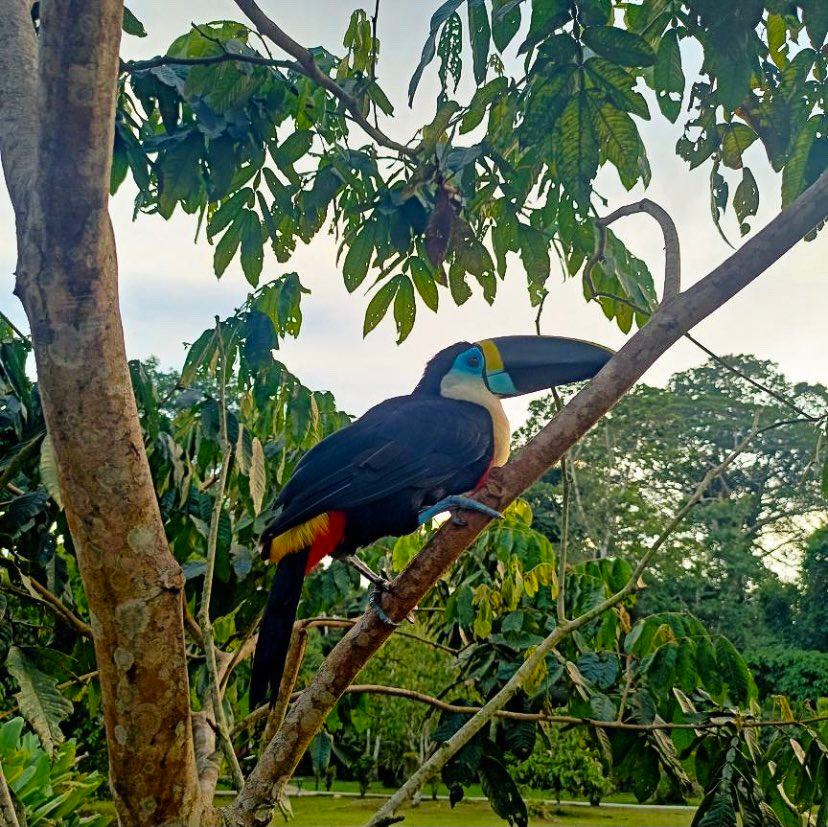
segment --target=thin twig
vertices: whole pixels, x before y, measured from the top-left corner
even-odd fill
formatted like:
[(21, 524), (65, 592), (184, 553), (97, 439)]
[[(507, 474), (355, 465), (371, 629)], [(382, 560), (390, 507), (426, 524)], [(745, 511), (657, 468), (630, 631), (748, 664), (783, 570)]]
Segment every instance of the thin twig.
[(393, 140), (376, 127), (364, 116), (359, 101), (345, 91), (330, 77), (321, 71), (315, 62), (311, 52), (294, 40), (266, 15), (254, 0), (235, 0), (237, 6), (250, 20), (259, 32), (297, 60), (307, 77), (339, 99), (345, 108), (364, 131), (378, 144), (394, 151), (403, 156), (411, 157), (416, 155), (416, 150)]
[[(696, 723), (676, 722), (661, 722), (650, 724), (641, 724), (618, 720), (607, 721), (566, 715), (519, 712), (501, 709), (496, 711), (492, 717), (513, 721), (547, 723), (569, 726), (577, 726), (608, 730), (621, 730), (639, 732), (682, 730), (716, 730), (737, 722), (739, 726), (747, 728), (776, 728), (810, 725), (828, 720), (828, 715), (796, 720), (765, 720), (729, 715), (724, 711), (710, 716), (707, 720)], [(373, 684), (353, 684), (346, 689), (347, 694), (368, 694), (395, 697), (427, 705), (446, 713), (474, 715), (480, 712), (481, 707), (449, 703), (431, 695), (407, 688)], [(261, 721), (269, 712), (266, 705), (255, 710), (237, 726), (233, 733), (240, 732)], [(291, 698), (296, 699), (301, 693), (294, 692)]]
[(307, 74), (302, 66), (292, 61), (276, 60), (256, 55), (238, 54), (225, 51), (221, 54), (201, 57), (176, 57), (168, 55), (161, 55), (143, 60), (125, 61), (121, 63), (121, 71), (131, 74), (165, 66), (191, 66), (212, 65), (233, 62), (249, 64), (273, 68), (282, 68), (296, 71), (304, 75)]
[[(571, 493), (570, 488), (568, 451), (561, 456), (560, 465), (562, 475), (563, 497), (561, 524), (561, 534), (558, 558), (558, 583), (557, 606), (557, 619), (560, 624), (566, 621), (565, 604), (565, 589), (568, 552), (570, 506)], [(552, 387), (552, 394), (557, 412), (561, 411), (564, 405), (556, 387)]]
[(0, 764), (0, 827), (20, 827), (20, 823), (18, 819), (17, 814), (3, 770), (1, 762)]
[[(377, 77), (376, 72), (378, 44), (377, 32), (378, 28), (378, 20), (380, 8), (380, 0), (375, 0), (375, 6), (373, 15), (371, 19), (372, 33), (372, 44), (370, 74), (372, 84), (376, 84)], [(374, 119), (374, 125), (378, 130), (378, 107), (376, 101), (372, 99)]]
[(10, 561), (3, 561), (16, 570), (25, 587), (22, 589), (12, 585), (2, 587), (2, 591), (14, 594), (19, 597), (33, 601), (49, 610), (59, 619), (76, 632), (82, 636), (91, 639), (92, 635), (91, 627), (63, 604), (61, 600), (46, 587), (38, 581), (24, 574)]
[(38, 451), (42, 442), (46, 435), (45, 430), (31, 439), (11, 458), (6, 467), (0, 475), (0, 492), (5, 488), (13, 489), (10, 484), (24, 463)]
[(694, 337), (688, 333), (684, 336), (692, 343), (725, 369), (744, 380), (759, 390), (795, 411), (800, 415), (813, 422), (818, 422), (825, 418), (825, 415), (815, 416), (808, 413), (783, 395), (751, 377), (718, 355)]
[(218, 375), (220, 438), (222, 461), (220, 477), (217, 485), (208, 538), (207, 556), (202, 597), (198, 619), (201, 630), (212, 699), (213, 710), (220, 741), (237, 788), (241, 789), (244, 784), (244, 778), (230, 738), (229, 728), (224, 714), (216, 656), (214, 636), (210, 615), (210, 603), (217, 551), (219, 525), (222, 512), (224, 495), (231, 457), (231, 446), (228, 438), (226, 408), (226, 382), (227, 362), (220, 319), (216, 316), (217, 338), (220, 360)]
[(547, 655), (556, 649), (559, 644), (573, 633), (615, 606), (640, 588), (641, 576), (651, 560), (702, 496), (708, 486), (742, 451), (747, 444), (759, 431), (754, 430), (717, 466), (707, 472), (693, 494), (676, 514), (662, 533), (640, 559), (626, 585), (617, 592), (574, 619), (558, 625), (523, 663), (505, 685), (451, 737), (440, 745), (432, 755), (373, 815), (366, 827), (377, 827), (384, 824), (407, 802), (429, 777), (440, 771), (451, 758), (476, 735), (489, 720), (508, 703), (543, 663)]
[(620, 207), (607, 216), (598, 220), (599, 226), (605, 228), (620, 218), (644, 212), (649, 215), (659, 223), (664, 238), (665, 248), (665, 271), (662, 304), (677, 296), (681, 291), (681, 258), (679, 237), (675, 223), (667, 211), (656, 203), (649, 199), (643, 199), (638, 202)]

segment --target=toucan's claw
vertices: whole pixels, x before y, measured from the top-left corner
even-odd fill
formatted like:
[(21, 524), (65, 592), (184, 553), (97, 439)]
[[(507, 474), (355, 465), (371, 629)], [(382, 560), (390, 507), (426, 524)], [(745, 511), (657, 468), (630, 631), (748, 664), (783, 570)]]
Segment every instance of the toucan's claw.
[(493, 519), (503, 519), (503, 514), (496, 510), (467, 496), (459, 495), (452, 495), (444, 498), (432, 506), (419, 512), (418, 518), (420, 526), (425, 524), (439, 514), (446, 511), (459, 509), (479, 512)]

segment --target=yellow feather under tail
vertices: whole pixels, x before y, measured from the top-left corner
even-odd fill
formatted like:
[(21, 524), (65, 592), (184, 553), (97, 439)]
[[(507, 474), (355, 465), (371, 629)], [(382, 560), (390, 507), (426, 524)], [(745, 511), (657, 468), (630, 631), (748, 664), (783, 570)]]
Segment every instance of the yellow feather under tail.
[(278, 563), (285, 555), (299, 551), (311, 545), (318, 536), (329, 529), (329, 518), (326, 512), (290, 529), (274, 538), (271, 543), (269, 558), (272, 563)]

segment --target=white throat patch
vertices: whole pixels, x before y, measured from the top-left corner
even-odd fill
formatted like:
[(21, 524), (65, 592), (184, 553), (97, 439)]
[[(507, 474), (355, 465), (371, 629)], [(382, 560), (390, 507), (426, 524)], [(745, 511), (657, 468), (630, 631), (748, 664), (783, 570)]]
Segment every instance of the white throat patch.
[(490, 414), (492, 421), (494, 444), (493, 459), (492, 464), (496, 467), (504, 465), (509, 458), (511, 437), (510, 426), (500, 400), (497, 396), (491, 393), (481, 378), (473, 376), (459, 376), (453, 373), (448, 373), (441, 382), (440, 391), (442, 397), (470, 402), (484, 407)]

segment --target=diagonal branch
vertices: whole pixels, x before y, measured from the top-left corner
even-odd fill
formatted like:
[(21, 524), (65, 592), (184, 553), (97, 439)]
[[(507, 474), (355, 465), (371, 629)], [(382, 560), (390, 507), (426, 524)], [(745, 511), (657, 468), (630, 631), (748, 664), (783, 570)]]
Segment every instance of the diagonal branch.
[(412, 157), (416, 155), (416, 150), (399, 143), (387, 136), (379, 129), (370, 123), (363, 113), (359, 101), (345, 91), (331, 78), (319, 69), (310, 51), (294, 40), (266, 15), (254, 0), (235, 0), (236, 4), (254, 25), (260, 34), (269, 39), (284, 51), (294, 57), (309, 78), (335, 96), (343, 105), (357, 124), (379, 145), (392, 150), (403, 156)]
[(546, 657), (563, 641), (585, 625), (619, 604), (641, 587), (641, 576), (655, 555), (701, 498), (711, 482), (735, 460), (758, 431), (754, 430), (744, 438), (722, 463), (708, 471), (696, 489), (639, 561), (624, 587), (615, 593), (573, 620), (560, 623), (536, 648), (504, 686), (456, 732), (436, 750), (376, 812), (366, 827), (381, 827), (393, 823), (395, 814), (420, 788), (430, 777), (434, 777), (488, 722), (500, 712), (545, 662)]
[[(583, 390), (531, 441), (495, 474), (476, 497), (490, 506), (503, 508), (536, 481), (630, 389), (654, 362), (684, 334), (751, 283), (828, 215), (828, 173), (824, 173), (813, 186), (710, 274), (661, 307)], [(255, 826), (256, 813), (267, 807), (291, 774), (308, 745), (343, 692), (392, 631), (369, 610), (330, 653), (315, 678), (290, 710), (280, 731), (266, 747), (244, 788), (226, 812), (228, 822), (243, 827)], [(383, 609), (394, 620), (402, 620), (484, 528), (489, 518), (471, 512), (463, 527), (447, 522), (421, 552), (391, 584), (391, 594), (384, 597)]]

